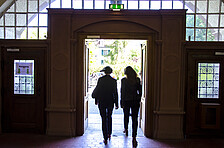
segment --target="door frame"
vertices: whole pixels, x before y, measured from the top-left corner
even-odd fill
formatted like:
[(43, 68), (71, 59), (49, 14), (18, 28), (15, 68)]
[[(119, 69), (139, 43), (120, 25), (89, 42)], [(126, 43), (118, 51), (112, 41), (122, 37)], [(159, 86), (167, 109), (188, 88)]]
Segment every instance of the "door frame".
[[(0, 57), (1, 62), (3, 60), (2, 57), (3, 52), (2, 51), (4, 48), (19, 49), (26, 48), (24, 49), (29, 49), (29, 47), (32, 51), (32, 48), (39, 49), (39, 50), (43, 50), (44, 54), (44, 58), (43, 56), (44, 61), (43, 62), (45, 63), (44, 68), (44, 81), (47, 82), (47, 61), (47, 53), (49, 44), (48, 41), (42, 40), (13, 40), (1, 39), (0, 42), (0, 50), (1, 48)], [(0, 133), (2, 133), (2, 108), (3, 94), (1, 94), (0, 97)], [(46, 100), (47, 89), (48, 83), (44, 83), (43, 93), (44, 110), (45, 108), (46, 106)], [(1, 63), (0, 77), (1, 77), (0, 81), (0, 85), (1, 93), (3, 93), (3, 83), (2, 79), (3, 75), (2, 66), (3, 66)], [(44, 111), (43, 109), (44, 114), (44, 118), (43, 120), (44, 124), (43, 131), (40, 133), (44, 134), (46, 130), (46, 114), (45, 110)]]
[[(223, 57), (224, 52), (223, 43), (219, 42), (186, 42), (185, 47), (185, 53), (186, 57), (185, 62), (185, 94), (185, 110), (186, 110), (184, 126), (184, 133), (187, 138), (192, 137), (211, 136), (220, 137), (218, 136), (223, 136), (224, 132), (223, 124), (220, 129), (221, 130), (217, 130), (211, 131), (214, 129), (204, 128), (200, 128), (202, 121), (198, 122), (197, 124), (193, 124), (190, 115), (194, 113), (194, 116), (196, 116), (195, 114), (189, 106), (197, 105), (194, 105), (190, 99), (195, 99), (198, 93), (194, 91), (197, 89), (197, 79), (192, 81), (193, 77), (197, 78), (196, 77), (197, 71), (197, 65), (194, 65), (195, 68), (189, 67), (189, 64), (196, 64), (199, 62), (205, 62), (207, 61), (208, 63), (213, 61), (215, 62), (220, 61), (224, 61), (224, 55)], [(198, 99), (196, 100), (200, 103), (210, 102), (208, 103), (220, 103), (221, 105), (221, 114), (224, 115), (223, 94), (219, 94), (221, 95), (219, 100), (211, 99)], [(203, 112), (203, 106), (202, 106), (198, 104), (197, 106), (197, 110), (202, 110)], [(198, 114), (200, 120), (202, 114)], [(223, 123), (224, 119), (221, 118), (221, 123)], [(222, 89), (220, 93), (224, 92)], [(218, 52), (221, 55), (217, 55)], [(223, 85), (223, 82), (221, 82), (221, 85)], [(221, 73), (221, 68), (220, 71)], [(221, 81), (221, 76), (220, 79)]]
[[(85, 118), (84, 106), (85, 106), (84, 102), (85, 88), (84, 83), (85, 83), (84, 79), (85, 67), (85, 55), (86, 50), (84, 49), (85, 45), (85, 39), (92, 39), (97, 37), (100, 39), (126, 39), (147, 40), (147, 46), (145, 66), (146, 66), (146, 84), (145, 88), (146, 93), (145, 98), (149, 98), (145, 100), (145, 125), (143, 129), (143, 132), (146, 137), (153, 137), (153, 126), (154, 128), (153, 121), (153, 112), (155, 93), (154, 95), (155, 85), (155, 78), (154, 80), (155, 74), (154, 76), (155, 68), (155, 57), (154, 59), (155, 53), (155, 34), (151, 33), (152, 34), (140, 33), (77, 33), (77, 44), (76, 49), (80, 49), (76, 51), (76, 56), (78, 59), (78, 61), (83, 61), (80, 63), (76, 63), (76, 69), (80, 69), (79, 70), (76, 74), (76, 86), (77, 92), (76, 90), (77, 101), (76, 104), (78, 104), (76, 110), (77, 108), (77, 124), (76, 122), (77, 128), (77, 135), (81, 135), (84, 134), (85, 130)], [(77, 90), (80, 90), (80, 85), (82, 92)]]

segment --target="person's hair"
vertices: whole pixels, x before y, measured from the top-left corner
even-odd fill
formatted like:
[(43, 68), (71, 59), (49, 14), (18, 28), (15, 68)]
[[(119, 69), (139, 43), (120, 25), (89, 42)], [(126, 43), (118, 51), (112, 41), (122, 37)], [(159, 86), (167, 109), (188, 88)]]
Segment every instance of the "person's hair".
[(134, 69), (130, 66), (127, 66), (124, 71), (124, 73), (127, 77), (128, 81), (132, 83), (132, 84), (136, 83), (137, 74)]

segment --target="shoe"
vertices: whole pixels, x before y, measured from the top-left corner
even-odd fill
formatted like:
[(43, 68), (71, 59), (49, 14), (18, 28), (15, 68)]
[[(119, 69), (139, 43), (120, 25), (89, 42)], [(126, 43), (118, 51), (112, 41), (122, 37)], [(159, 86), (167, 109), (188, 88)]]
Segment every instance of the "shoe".
[(138, 144), (137, 140), (135, 139), (137, 138), (133, 138), (132, 143), (134, 148), (136, 148)]
[(128, 130), (124, 129), (123, 132), (123, 134), (124, 132), (127, 137), (128, 135)]
[(107, 145), (107, 140), (103, 140), (104, 144)]
[(126, 133), (126, 130), (124, 128), (123, 133)]
[(125, 131), (126, 136), (128, 136), (128, 130)]

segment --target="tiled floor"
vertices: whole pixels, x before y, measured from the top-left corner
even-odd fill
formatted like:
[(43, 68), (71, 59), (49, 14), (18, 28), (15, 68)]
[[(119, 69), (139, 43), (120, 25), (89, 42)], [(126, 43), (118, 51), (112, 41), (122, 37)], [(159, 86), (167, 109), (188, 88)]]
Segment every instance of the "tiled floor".
[[(93, 100), (89, 100), (91, 105), (88, 107), (90, 108), (89, 113), (89, 119), (88, 128), (83, 136), (75, 137), (63, 137), (42, 135), (32, 134), (24, 134), (6, 133), (0, 134), (0, 148), (132, 148), (131, 125), (131, 119), (129, 125), (129, 135), (127, 138), (123, 133), (123, 118), (122, 109), (114, 110), (113, 115), (113, 131), (111, 139), (106, 146), (105, 144), (104, 146), (101, 128), (101, 119), (98, 110), (97, 106), (93, 105), (94, 104)], [(194, 139), (172, 140), (159, 140), (146, 138), (143, 133), (141, 129), (138, 129), (137, 142), (138, 140), (138, 148), (224, 148), (224, 139)]]
[[(15, 134), (5, 133), (0, 135), (0, 148), (132, 148), (132, 140), (131, 136), (126, 137), (122, 132), (123, 126), (122, 122), (123, 118), (121, 114), (113, 114), (113, 131), (111, 139), (106, 146), (104, 145), (102, 135), (100, 122), (101, 122), (99, 114), (89, 114), (89, 126), (84, 135), (77, 137), (57, 137), (44, 135), (26, 134)], [(137, 148), (224, 148), (224, 139), (194, 139), (172, 140), (160, 140), (145, 138), (142, 132), (139, 128), (137, 139), (139, 143)], [(130, 124), (129, 131), (131, 131), (131, 122)]]

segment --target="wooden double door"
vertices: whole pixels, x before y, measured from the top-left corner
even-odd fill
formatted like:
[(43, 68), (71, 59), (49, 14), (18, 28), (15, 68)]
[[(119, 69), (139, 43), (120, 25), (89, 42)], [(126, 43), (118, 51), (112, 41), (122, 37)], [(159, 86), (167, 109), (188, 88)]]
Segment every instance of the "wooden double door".
[(219, 137), (224, 135), (224, 56), (223, 51), (209, 50), (204, 50), (195, 50), (194, 51), (190, 50), (187, 53), (187, 83), (186, 81), (187, 90), (186, 97), (187, 95), (186, 104), (186, 136), (190, 137), (193, 136), (212, 136)]
[(2, 106), (2, 128), (3, 132), (20, 132), (45, 133), (45, 116), (44, 116), (45, 98), (45, 50), (41, 48), (33, 48), (23, 47), (21, 48), (2, 48), (2, 80), (3, 84), (2, 87), (3, 91)]

